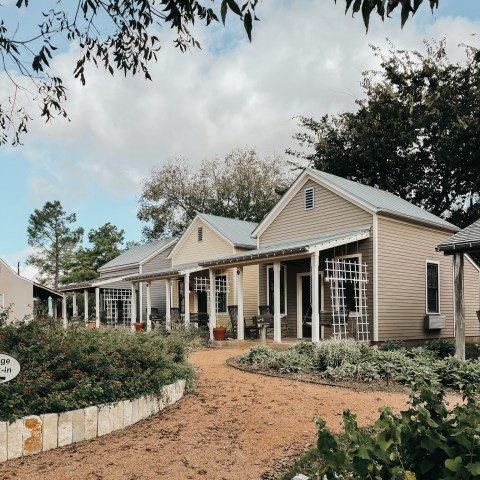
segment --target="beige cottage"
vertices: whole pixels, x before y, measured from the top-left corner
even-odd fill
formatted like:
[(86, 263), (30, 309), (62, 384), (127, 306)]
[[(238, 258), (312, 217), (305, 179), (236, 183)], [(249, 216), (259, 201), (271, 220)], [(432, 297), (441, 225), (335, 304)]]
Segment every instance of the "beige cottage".
[[(257, 265), (251, 265), (241, 269), (234, 267), (222, 266), (209, 269), (201, 266), (200, 263), (221, 257), (232, 255), (240, 255), (255, 249), (257, 244), (251, 235), (257, 224), (234, 219), (198, 213), (170, 253), (171, 267), (147, 274), (128, 277), (133, 284), (161, 279), (165, 281), (167, 293), (167, 317), (172, 309), (178, 309), (178, 313), (186, 324), (199, 318), (198, 313), (210, 317), (210, 329), (217, 325), (228, 327), (230, 323), (228, 307), (242, 303), (244, 317), (251, 317), (258, 312), (258, 287), (259, 269)], [(239, 284), (244, 288), (239, 295)]]
[[(290, 334), (300, 338), (308, 337), (315, 341), (333, 336), (338, 338), (351, 337), (374, 342), (392, 339), (415, 340), (454, 336), (455, 327), (452, 259), (434, 250), (436, 246), (459, 229), (454, 225), (392, 194), (329, 174), (307, 168), (299, 176), (279, 202), (252, 233), (257, 242), (257, 249), (245, 253), (200, 262), (200, 266), (211, 269), (259, 267), (258, 305), (268, 304), (274, 317), (274, 340), (282, 341), (281, 319), (286, 316)], [(465, 295), (467, 336), (478, 337), (480, 332), (475, 311), (479, 309), (479, 269), (468, 256), (465, 266)], [(239, 331), (239, 338), (243, 338), (243, 332)]]

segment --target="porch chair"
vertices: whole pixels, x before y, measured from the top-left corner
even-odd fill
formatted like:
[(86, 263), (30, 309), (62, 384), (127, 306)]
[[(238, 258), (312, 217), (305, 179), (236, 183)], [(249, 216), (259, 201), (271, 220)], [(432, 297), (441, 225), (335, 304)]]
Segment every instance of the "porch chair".
[[(267, 326), (267, 337), (269, 332), (274, 330), (274, 320), (273, 313), (269, 305), (263, 305), (259, 306), (259, 315), (261, 316), (269, 315), (271, 320), (269, 326)], [(281, 317), (281, 332), (288, 336), (288, 325), (287, 314), (282, 314)]]
[[(236, 340), (237, 336), (238, 312), (238, 305), (231, 305), (227, 307), (230, 319), (230, 323), (231, 327), (230, 332), (230, 337)], [(244, 318), (244, 326), (245, 338), (250, 339), (259, 339), (259, 330), (258, 326), (253, 323), (247, 323)]]

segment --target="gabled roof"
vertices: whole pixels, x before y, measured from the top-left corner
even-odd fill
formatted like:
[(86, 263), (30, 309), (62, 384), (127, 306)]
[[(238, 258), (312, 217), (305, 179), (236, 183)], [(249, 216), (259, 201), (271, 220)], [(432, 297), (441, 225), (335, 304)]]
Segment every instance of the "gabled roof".
[(458, 227), (439, 217), (391, 193), (334, 175), (306, 167), (273, 209), (262, 221), (253, 233), (254, 237), (260, 235), (273, 221), (284, 207), (299, 190), (309, 178), (367, 211), (374, 213), (384, 213), (444, 228), (451, 231), (458, 231)]
[(192, 273), (203, 269), (204, 268), (199, 266), (198, 262), (191, 262), (187, 263), (178, 265), (163, 269), (155, 272), (151, 272), (144, 274), (132, 274), (125, 277), (124, 276), (124, 280), (136, 281), (165, 279), (171, 277), (173, 277), (187, 273), (187, 272)]
[(221, 237), (228, 243), (234, 247), (246, 248), (251, 249), (256, 248), (257, 244), (256, 240), (251, 235), (257, 224), (250, 222), (207, 214), (201, 213), (197, 213), (196, 215), (182, 235), (169, 256), (169, 258), (173, 258), (197, 225), (200, 219), (208, 225)]
[(459, 252), (480, 251), (480, 219), (469, 226), (450, 237), (444, 242), (437, 247), (437, 250), (451, 253)]
[(224, 217), (201, 213), (198, 213), (198, 217), (202, 219), (223, 236), (234, 246), (239, 247), (252, 248), (256, 248), (257, 244), (256, 240), (251, 237), (253, 230), (257, 227), (257, 223), (250, 222)]
[(135, 246), (127, 250), (106, 264), (99, 268), (99, 272), (115, 269), (122, 267), (140, 265), (144, 263), (153, 256), (161, 252), (178, 240), (177, 238), (166, 238)]

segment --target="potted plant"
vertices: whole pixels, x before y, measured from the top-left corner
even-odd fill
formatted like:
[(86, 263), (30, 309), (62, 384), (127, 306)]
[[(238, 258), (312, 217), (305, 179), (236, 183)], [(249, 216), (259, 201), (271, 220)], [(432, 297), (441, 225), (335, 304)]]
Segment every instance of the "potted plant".
[(213, 334), (214, 340), (222, 341), (225, 340), (226, 336), (226, 328), (221, 326), (218, 326), (213, 328)]
[(134, 323), (135, 330), (138, 331), (142, 331), (144, 329), (145, 323), (143, 322), (138, 322)]

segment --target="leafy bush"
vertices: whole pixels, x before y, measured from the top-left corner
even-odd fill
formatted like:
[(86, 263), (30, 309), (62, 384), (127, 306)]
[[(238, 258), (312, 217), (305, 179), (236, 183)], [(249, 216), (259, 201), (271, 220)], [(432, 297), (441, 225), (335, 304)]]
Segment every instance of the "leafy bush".
[(437, 358), (443, 359), (449, 356), (453, 356), (455, 353), (455, 346), (453, 341), (444, 339), (435, 339), (429, 341), (425, 343), (425, 348), (435, 354)]
[(334, 340), (336, 339), (318, 343), (314, 351), (316, 368), (321, 371), (325, 371), (328, 368), (335, 368), (339, 367), (344, 363), (354, 364), (368, 357), (371, 349), (363, 343), (351, 339), (345, 340)]
[(355, 415), (345, 410), (343, 417), (344, 433), (337, 437), (332, 434), (322, 419), (317, 420), (318, 428), (317, 446), (321, 464), (318, 478), (338, 478), (337, 474), (346, 478), (365, 479), (433, 479), (444, 480), (480, 478), (480, 444), (478, 440), (480, 433), (480, 406), (474, 395), (467, 394), (466, 403), (455, 406), (451, 411), (447, 409), (443, 390), (425, 387), (411, 397), (411, 407), (406, 411), (395, 415), (389, 407), (382, 407), (379, 418), (372, 427), (358, 427)]
[(313, 369), (313, 360), (311, 355), (305, 354), (300, 353), (294, 349), (288, 349), (282, 354), (276, 356), (272, 366), (281, 373), (286, 373), (309, 372)]
[(258, 345), (260, 346), (252, 347), (247, 353), (240, 357), (239, 361), (246, 364), (264, 366), (270, 365), (275, 358), (276, 357), (276, 353), (268, 347), (264, 345)]
[(11, 420), (27, 415), (66, 411), (97, 404), (113, 402), (160, 391), (163, 386), (183, 378), (192, 386), (194, 375), (193, 369), (185, 362), (190, 346), (184, 334), (164, 336), (153, 333), (133, 334), (129, 331), (108, 329), (90, 330), (80, 327), (67, 329), (46, 327), (33, 320), (28, 323), (23, 322), (13, 325), (7, 325), (0, 329), (0, 350), (16, 358), (21, 364), (21, 375), (0, 387), (0, 404), (4, 406), (0, 413), (0, 420)]
[(379, 349), (382, 351), (396, 351), (401, 350), (405, 347), (403, 347), (403, 342), (400, 340), (388, 340), (380, 344)]

